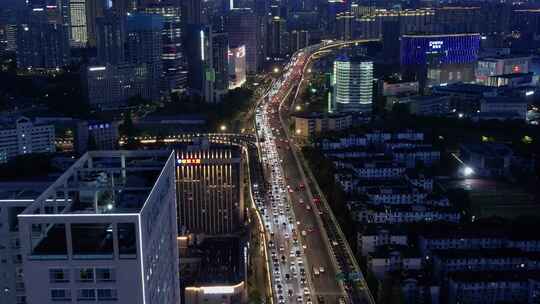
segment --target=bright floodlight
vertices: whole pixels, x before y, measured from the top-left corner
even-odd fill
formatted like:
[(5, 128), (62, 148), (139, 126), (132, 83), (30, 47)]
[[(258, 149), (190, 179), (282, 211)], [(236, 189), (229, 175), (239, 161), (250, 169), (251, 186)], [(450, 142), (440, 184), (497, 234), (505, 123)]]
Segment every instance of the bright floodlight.
[(470, 175), (474, 174), (474, 170), (470, 167), (469, 168), (468, 166), (464, 168), (463, 171), (464, 176), (472, 176)]

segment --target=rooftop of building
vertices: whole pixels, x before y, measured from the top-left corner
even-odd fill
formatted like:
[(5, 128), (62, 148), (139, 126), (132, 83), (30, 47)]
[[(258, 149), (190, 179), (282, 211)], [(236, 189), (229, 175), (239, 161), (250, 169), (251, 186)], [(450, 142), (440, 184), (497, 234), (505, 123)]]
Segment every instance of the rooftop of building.
[(530, 73), (512, 73), (508, 74), (498, 75), (489, 76), (489, 77), (498, 78), (504, 78), (509, 79), (527, 77), (531, 77), (535, 74), (532, 72), (528, 72)]
[(515, 248), (490, 248), (488, 249), (476, 249), (478, 250), (469, 249), (465, 250), (461, 249), (433, 250), (431, 255), (439, 257), (444, 260), (456, 259), (475, 258), (505, 258), (526, 257), (527, 253), (524, 252), (519, 249)]
[(417, 33), (419, 34), (407, 34), (402, 36), (402, 37), (413, 38), (436, 38), (455, 37), (476, 37), (480, 38), (480, 34), (478, 33), (467, 33), (447, 34), (423, 34)]
[(491, 97), (484, 97), (481, 102), (488, 103), (504, 103), (523, 104), (527, 104), (528, 102), (524, 99), (519, 97), (513, 96), (495, 96)]
[(412, 213), (410, 212), (419, 213), (427, 213), (452, 214), (462, 214), (457, 208), (450, 206), (438, 206), (415, 204), (377, 204), (375, 205), (368, 202), (363, 206), (359, 206), (359, 209), (367, 209), (374, 212), (381, 212), (389, 215), (393, 213)]
[(293, 117), (295, 117), (307, 119), (315, 119), (330, 118), (328, 119), (344, 118), (348, 116), (352, 116), (353, 114), (354, 113), (346, 112), (335, 113), (321, 112), (298, 112), (293, 114)]
[(449, 96), (444, 94), (433, 94), (431, 95), (425, 95), (419, 96), (421, 95), (410, 96), (403, 98), (404, 100), (419, 101), (429, 101), (437, 99), (449, 98)]
[(174, 115), (149, 115), (145, 117), (138, 122), (140, 124), (150, 123), (171, 124), (181, 124), (197, 122), (198, 123), (205, 123), (207, 118), (205, 115), (197, 114), (178, 114)]
[(180, 259), (186, 261), (190, 260), (196, 262), (196, 267), (189, 267), (188, 271), (182, 272), (183, 286), (206, 286), (236, 284), (244, 280), (245, 268), (245, 247), (245, 242), (239, 237), (231, 236), (229, 237), (207, 237), (199, 244), (190, 246), (186, 252), (181, 254)]
[(336, 57), (335, 61), (344, 62), (362, 63), (363, 62), (372, 62), (373, 60), (368, 57), (365, 56), (355, 55), (341, 54)]
[[(449, 273), (448, 277), (451, 281), (455, 282), (466, 283), (479, 283), (484, 282), (484, 283), (507, 282), (526, 282), (531, 279), (540, 280), (540, 271), (522, 270), (516, 270), (514, 271), (480, 271), (476, 272), (472, 271), (455, 272)], [(489, 288), (494, 288), (490, 286)]]
[(530, 55), (520, 54), (498, 54), (500, 55), (496, 55), (484, 57), (479, 59), (479, 61), (486, 61), (497, 60), (510, 59), (527, 58), (531, 58), (531, 56)]
[(399, 236), (406, 236), (407, 234), (407, 230), (405, 226), (406, 225), (394, 224), (385, 224), (369, 223), (363, 226), (363, 231), (359, 233), (364, 236), (375, 235), (377, 235), (382, 232), (386, 232), (390, 234), (390, 235)]
[(507, 157), (512, 156), (513, 152), (511, 148), (505, 144), (499, 143), (485, 142), (487, 143), (471, 143), (461, 144), (459, 149), (465, 150), (471, 153), (481, 154), (488, 157)]
[(454, 83), (452, 84), (435, 86), (433, 89), (436, 92), (455, 92), (473, 94), (481, 94), (491, 92), (496, 92), (498, 88), (478, 84), (462, 83)]
[(425, 239), (466, 239), (475, 238), (473, 239), (482, 238), (501, 238), (506, 237), (505, 221), (501, 219), (487, 219), (485, 220), (480, 220), (470, 223), (460, 224), (437, 222), (428, 224), (418, 229), (418, 234)]
[(372, 258), (387, 258), (393, 255), (398, 253), (403, 258), (422, 258), (422, 254), (420, 253), (419, 249), (408, 245), (399, 245), (394, 244), (390, 245), (386, 245), (378, 246), (374, 252), (368, 255)]
[(0, 182), (0, 203), (5, 202), (26, 202), (30, 203), (34, 201), (52, 182), (42, 181), (44, 182), (26, 182)]
[(47, 124), (45, 124), (37, 123), (31, 119), (27, 117), (23, 116), (3, 116), (0, 120), (0, 130), (4, 130), (15, 129), (17, 124), (22, 123), (31, 123), (36, 126), (45, 125)]
[(71, 202), (56, 212), (63, 215), (70, 214), (76, 215), (85, 214), (116, 214), (137, 213), (141, 211), (152, 189), (163, 170), (166, 163), (169, 159), (174, 157), (170, 151), (159, 150), (139, 151), (94, 151), (88, 152), (82, 156), (39, 196), (32, 205), (24, 211), (24, 215), (39, 214), (49, 205), (53, 205), (59, 200)]
[(427, 193), (421, 188), (412, 186), (413, 185), (405, 184), (407, 185), (386, 186), (374, 187), (366, 190), (366, 195), (402, 195), (423, 194)]

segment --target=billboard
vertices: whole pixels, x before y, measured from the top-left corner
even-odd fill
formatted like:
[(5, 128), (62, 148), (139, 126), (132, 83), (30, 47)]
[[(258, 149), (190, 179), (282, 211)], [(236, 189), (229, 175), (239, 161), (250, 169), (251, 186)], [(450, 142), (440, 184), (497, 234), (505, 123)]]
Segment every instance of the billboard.
[(400, 48), (400, 59), (402, 65), (450, 64), (461, 64), (472, 63), (476, 61), (478, 57), (478, 53), (480, 45), (480, 34), (450, 34), (446, 35), (405, 35), (401, 37)]

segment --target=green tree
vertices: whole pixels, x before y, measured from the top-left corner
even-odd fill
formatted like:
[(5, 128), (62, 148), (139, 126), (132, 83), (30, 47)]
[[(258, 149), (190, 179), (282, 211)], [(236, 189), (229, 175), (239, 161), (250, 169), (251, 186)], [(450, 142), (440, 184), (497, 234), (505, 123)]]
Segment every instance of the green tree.
[(128, 149), (136, 149), (138, 148), (138, 144), (135, 138), (138, 134), (138, 132), (133, 123), (132, 116), (131, 112), (129, 111), (125, 113), (124, 114), (124, 119), (121, 128), (120, 128), (122, 135), (126, 136), (126, 143), (125, 148)]

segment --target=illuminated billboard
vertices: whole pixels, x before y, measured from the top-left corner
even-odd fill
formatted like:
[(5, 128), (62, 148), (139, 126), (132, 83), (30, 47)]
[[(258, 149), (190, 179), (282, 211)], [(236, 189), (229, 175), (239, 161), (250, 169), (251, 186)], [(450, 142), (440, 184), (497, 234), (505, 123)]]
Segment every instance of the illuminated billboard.
[(400, 49), (401, 65), (425, 65), (430, 63), (443, 64), (461, 64), (472, 63), (477, 61), (481, 38), (479, 34), (449, 34), (447, 35), (405, 35), (401, 37)]

